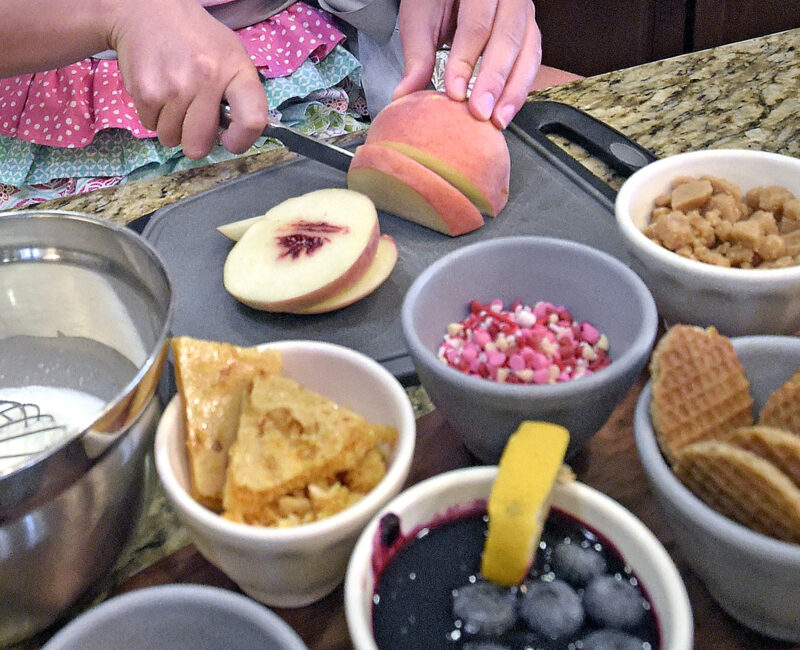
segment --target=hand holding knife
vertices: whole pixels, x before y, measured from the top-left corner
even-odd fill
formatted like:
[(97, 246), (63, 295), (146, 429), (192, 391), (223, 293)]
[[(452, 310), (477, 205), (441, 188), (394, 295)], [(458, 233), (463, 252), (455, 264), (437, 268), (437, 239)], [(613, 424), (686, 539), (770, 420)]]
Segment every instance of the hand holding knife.
[[(353, 153), (335, 145), (329, 144), (305, 134), (295, 129), (271, 121), (263, 131), (262, 135), (280, 140), (290, 151), (340, 170), (347, 172), (353, 157)], [(220, 127), (225, 130), (230, 124), (230, 106), (224, 101), (220, 107)]]

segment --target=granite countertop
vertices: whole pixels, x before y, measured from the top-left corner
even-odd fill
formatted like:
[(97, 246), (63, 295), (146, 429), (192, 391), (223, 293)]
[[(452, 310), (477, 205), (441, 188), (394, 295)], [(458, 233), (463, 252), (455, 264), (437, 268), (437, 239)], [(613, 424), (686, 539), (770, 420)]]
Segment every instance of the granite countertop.
[[(800, 29), (785, 32), (617, 71), (537, 92), (531, 97), (565, 102), (584, 110), (622, 132), (661, 157), (701, 148), (752, 148), (800, 157)], [(166, 205), (246, 173), (286, 161), (292, 156), (279, 149), (170, 175), (40, 204), (37, 209), (53, 208), (84, 212), (124, 224)], [(118, 582), (189, 543), (188, 536), (169, 509), (151, 471), (151, 494), (139, 530), (99, 595), (92, 596), (94, 603)], [(561, 143), (576, 158), (615, 187), (622, 181), (574, 144)], [(422, 389), (412, 387), (407, 390), (418, 416), (433, 408)], [(76, 608), (76, 612), (92, 603), (82, 602)]]

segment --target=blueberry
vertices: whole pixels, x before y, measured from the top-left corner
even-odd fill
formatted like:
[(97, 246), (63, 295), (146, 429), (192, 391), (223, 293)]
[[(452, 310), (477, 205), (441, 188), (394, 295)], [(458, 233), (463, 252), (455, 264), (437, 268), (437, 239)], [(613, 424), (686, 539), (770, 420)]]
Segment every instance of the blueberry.
[(611, 575), (604, 575), (593, 579), (586, 587), (583, 596), (583, 602), (587, 615), (598, 624), (619, 629), (628, 629), (634, 627), (641, 622), (645, 614), (646, 602), (636, 587), (629, 582)]
[(644, 644), (642, 640), (636, 637), (619, 630), (607, 629), (603, 629), (592, 632), (581, 640), (581, 646), (582, 650), (642, 650)]
[(514, 592), (489, 582), (481, 581), (460, 587), (453, 592), (453, 615), (458, 619), (462, 619), (464, 631), (469, 634), (501, 634), (513, 627), (517, 620), (516, 605), (516, 597)]
[(554, 549), (551, 563), (552, 569), (556, 576), (577, 587), (585, 586), (591, 579), (607, 572), (607, 565), (603, 556), (597, 551), (590, 547), (584, 547), (577, 543), (561, 542)]
[(381, 518), (379, 522), (380, 540), (382, 545), (387, 548), (390, 548), (400, 536), (400, 521), (396, 514), (388, 513)]
[(584, 610), (582, 606), (580, 597), (572, 587), (562, 580), (556, 579), (548, 582), (542, 581), (526, 583), (526, 589), (521, 599), (520, 608), (520, 614), (530, 628), (552, 640), (564, 638), (574, 634), (582, 625), (584, 618)]

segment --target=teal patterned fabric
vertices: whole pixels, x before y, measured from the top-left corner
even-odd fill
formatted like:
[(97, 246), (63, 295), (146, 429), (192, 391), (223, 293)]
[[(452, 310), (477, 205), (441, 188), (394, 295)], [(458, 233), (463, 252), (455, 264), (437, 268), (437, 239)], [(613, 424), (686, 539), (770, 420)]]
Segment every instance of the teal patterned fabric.
[[(0, 136), (0, 183), (18, 187), (43, 183), (58, 178), (82, 178), (127, 176), (131, 179), (162, 174), (221, 161), (234, 156), (218, 145), (207, 158), (196, 160), (186, 158), (179, 147), (171, 148), (162, 146), (156, 139), (136, 139), (127, 131), (114, 129), (100, 132), (89, 146), (78, 149), (48, 147)], [(316, 91), (334, 86), (346, 79), (358, 79), (360, 62), (340, 44), (327, 56), (318, 63), (307, 60), (290, 76), (264, 80), (263, 84), (271, 107), (277, 107), (276, 116), (280, 117), (281, 105), (290, 100), (306, 98)], [(338, 120), (343, 130), (359, 128), (354, 118), (346, 125), (347, 119), (334, 116), (335, 111), (326, 111), (321, 107), (312, 110), (311, 114), (322, 116), (327, 112), (329, 117), (321, 117), (325, 129)], [(253, 146), (257, 150), (280, 146), (274, 141), (262, 138)], [(309, 103), (301, 101), (300, 115), (304, 116)]]

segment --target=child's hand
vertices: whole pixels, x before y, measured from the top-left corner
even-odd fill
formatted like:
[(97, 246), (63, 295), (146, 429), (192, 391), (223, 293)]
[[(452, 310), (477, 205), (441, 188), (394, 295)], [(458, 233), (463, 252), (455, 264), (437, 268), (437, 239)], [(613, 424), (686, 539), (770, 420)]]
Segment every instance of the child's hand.
[(258, 138), (268, 121), (268, 104), (257, 72), (236, 34), (212, 17), (194, 0), (173, 0), (166, 2), (143, 1), (136, 3), (120, 3), (120, 10), (113, 16), (109, 32), (109, 44), (116, 50), (123, 81), (135, 104), (140, 121), (146, 128), (156, 131), (160, 142), (166, 146), (182, 145), (185, 155), (192, 159), (206, 156), (217, 141), (220, 104), (223, 98), (230, 104), (232, 122), (221, 138), (223, 145), (234, 154), (246, 151)]
[(405, 74), (394, 93), (395, 98), (426, 87), (432, 76), (436, 49), (446, 42), (453, 42), (444, 73), (445, 90), (452, 99), (463, 100), (466, 96), (467, 85), (479, 56), (482, 61), (469, 101), (470, 111), (480, 119), (491, 119), (500, 128), (505, 128), (523, 104), (541, 63), (541, 35), (535, 20), (533, 0), (401, 0), (399, 12), (399, 26), (405, 61)]

